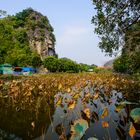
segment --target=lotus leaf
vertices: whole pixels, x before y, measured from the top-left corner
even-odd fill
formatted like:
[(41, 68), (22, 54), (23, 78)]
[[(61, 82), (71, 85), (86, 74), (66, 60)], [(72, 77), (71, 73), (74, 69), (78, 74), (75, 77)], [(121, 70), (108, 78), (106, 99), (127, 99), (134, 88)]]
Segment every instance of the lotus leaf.
[(109, 111), (108, 108), (104, 108), (103, 112), (102, 113), (101, 118), (103, 118), (109, 115)]
[(86, 140), (98, 140), (98, 139), (94, 137), (91, 137)]
[(140, 124), (140, 108), (133, 108), (135, 109), (131, 110), (130, 115), (134, 121), (136, 123)]
[(124, 101), (119, 103), (121, 105), (126, 105), (129, 104), (127, 105), (132, 104), (138, 104), (136, 103), (127, 101)]
[(102, 127), (106, 127), (104, 128), (108, 127), (109, 127), (109, 126), (108, 122), (104, 121), (102, 121)]
[(117, 105), (115, 111), (118, 112), (119, 112), (126, 107), (125, 106), (124, 104), (122, 105)]
[(76, 105), (76, 101), (70, 101), (68, 104), (68, 109), (72, 110), (73, 109), (74, 109)]
[(83, 109), (85, 110), (83, 111), (86, 115), (86, 117), (90, 119), (90, 109), (89, 108), (85, 108), (87, 109)]
[(136, 130), (134, 126), (133, 127), (133, 123), (131, 123), (130, 126), (129, 131), (129, 135), (133, 138), (136, 133)]
[(70, 140), (80, 140), (85, 133), (85, 131), (88, 129), (89, 125), (88, 127), (88, 122), (86, 120), (82, 119), (78, 119), (78, 121), (77, 119), (71, 127), (72, 136), (71, 136)]
[(59, 97), (57, 103), (56, 101), (56, 106), (59, 106), (62, 102), (62, 97)]

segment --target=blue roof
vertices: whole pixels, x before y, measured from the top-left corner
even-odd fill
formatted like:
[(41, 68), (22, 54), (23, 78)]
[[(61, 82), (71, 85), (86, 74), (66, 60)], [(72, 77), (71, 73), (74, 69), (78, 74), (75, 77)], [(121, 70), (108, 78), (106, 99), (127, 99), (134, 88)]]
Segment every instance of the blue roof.
[(36, 69), (29, 67), (22, 67), (22, 71), (25, 72), (31, 71), (35, 71)]

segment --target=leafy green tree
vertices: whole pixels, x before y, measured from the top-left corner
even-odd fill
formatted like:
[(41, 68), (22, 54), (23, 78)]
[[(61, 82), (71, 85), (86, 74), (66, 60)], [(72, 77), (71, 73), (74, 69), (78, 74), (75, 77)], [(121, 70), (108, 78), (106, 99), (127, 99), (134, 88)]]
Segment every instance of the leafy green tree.
[(113, 66), (113, 67), (116, 72), (125, 73), (132, 74), (136, 73), (140, 73), (140, 55), (138, 51), (137, 53), (133, 53), (131, 56), (131, 58), (128, 54), (124, 54), (122, 55), (114, 61)]
[(31, 65), (35, 68), (37, 68), (41, 66), (42, 65), (42, 61), (39, 55), (35, 54), (34, 54), (31, 59)]
[(129, 54), (130, 56), (134, 53), (139, 52), (140, 54), (140, 21), (139, 21), (135, 24), (133, 24), (125, 34), (125, 44), (122, 50), (122, 54)]
[(92, 0), (94, 6), (97, 11), (95, 15), (93, 16), (92, 21), (92, 22), (95, 26), (95, 34), (96, 32), (99, 36), (101, 40), (99, 44), (99, 47), (104, 51), (110, 55), (112, 55), (114, 51), (115, 53), (121, 47), (119, 46), (124, 46), (125, 40), (125, 34), (133, 24), (137, 23), (140, 19), (140, 2), (137, 0)]
[(132, 54), (132, 56), (128, 58), (132, 61), (131, 62), (130, 69), (132, 74), (137, 73), (139, 73), (140, 75), (140, 52), (135, 52), (137, 53)]
[(126, 32), (125, 37), (125, 44), (122, 50), (122, 55), (117, 59), (116, 59), (114, 63), (114, 67), (115, 71), (120, 72), (127, 73), (131, 74), (140, 72), (140, 20), (139, 22), (135, 24)]
[(44, 58), (43, 64), (45, 68), (46, 68), (51, 72), (57, 72), (59, 69), (59, 62), (58, 58), (57, 58), (53, 56), (48, 56), (45, 60)]
[(79, 65), (75, 62), (67, 58), (63, 58), (59, 59), (60, 66), (59, 67), (59, 71), (62, 72), (72, 72), (76, 73), (79, 72)]
[(87, 72), (88, 71), (90, 66), (86, 64), (80, 63), (80, 71), (84, 71)]
[(113, 67), (116, 72), (125, 73), (130, 73), (129, 70), (129, 68), (127, 67), (129, 67), (131, 63), (128, 57), (129, 56), (124, 55), (126, 56), (121, 56), (114, 60), (113, 65)]
[(94, 72), (95, 67), (97, 67), (97, 66), (93, 64), (91, 65), (80, 63), (79, 65), (80, 67), (80, 71), (84, 71), (87, 72), (92, 69)]
[(31, 56), (28, 54), (26, 54), (25, 50), (21, 49), (15, 49), (15, 48), (7, 52), (7, 56), (5, 56), (5, 63), (8, 63), (15, 66), (32, 66), (31, 63)]
[(63, 58), (59, 59), (53, 56), (50, 56), (46, 58), (43, 62), (45, 68), (46, 68), (51, 72), (70, 72), (75, 73), (79, 72), (79, 65), (75, 62), (67, 58)]
[(0, 17), (3, 16), (5, 16), (7, 12), (3, 10), (0, 10)]

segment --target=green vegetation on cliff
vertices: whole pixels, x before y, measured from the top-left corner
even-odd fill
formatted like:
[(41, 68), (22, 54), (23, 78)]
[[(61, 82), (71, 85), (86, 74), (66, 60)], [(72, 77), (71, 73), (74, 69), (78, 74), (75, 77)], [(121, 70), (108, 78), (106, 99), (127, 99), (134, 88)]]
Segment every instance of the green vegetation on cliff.
[[(33, 40), (35, 44), (38, 40), (38, 42), (42, 42), (41, 46), (47, 37), (51, 40), (54, 45), (55, 41), (55, 37), (53, 33), (53, 29), (49, 22), (48, 18), (47, 17), (42, 15), (41, 13), (37, 12), (30, 8), (27, 9), (22, 11), (18, 13), (14, 16), (9, 16), (0, 19), (0, 63), (9, 63), (13, 65), (24, 66), (30, 66), (39, 67), (41, 64), (41, 52), (40, 55), (35, 47), (38, 45), (30, 44)], [(37, 61), (37, 62), (34, 61), (38, 60)]]

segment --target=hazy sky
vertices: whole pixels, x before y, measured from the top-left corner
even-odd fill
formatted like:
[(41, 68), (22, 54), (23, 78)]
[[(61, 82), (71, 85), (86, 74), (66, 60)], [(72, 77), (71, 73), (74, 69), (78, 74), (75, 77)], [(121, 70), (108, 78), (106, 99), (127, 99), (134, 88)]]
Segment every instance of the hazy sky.
[(105, 54), (101, 52), (101, 51), (98, 47), (99, 38), (98, 38), (96, 34), (94, 34), (94, 26), (91, 22), (92, 15), (96, 13), (95, 12), (91, 0), (0, 0), (0, 9), (5, 10), (6, 10), (9, 15), (14, 14), (27, 8), (30, 7), (40, 12), (44, 15), (47, 16), (50, 22), (54, 29), (54, 33), (56, 37), (56, 51), (59, 57), (67, 57), (78, 62), (79, 63), (84, 63), (91, 64), (102, 65), (107, 61), (113, 58), (108, 57), (105, 57)]

